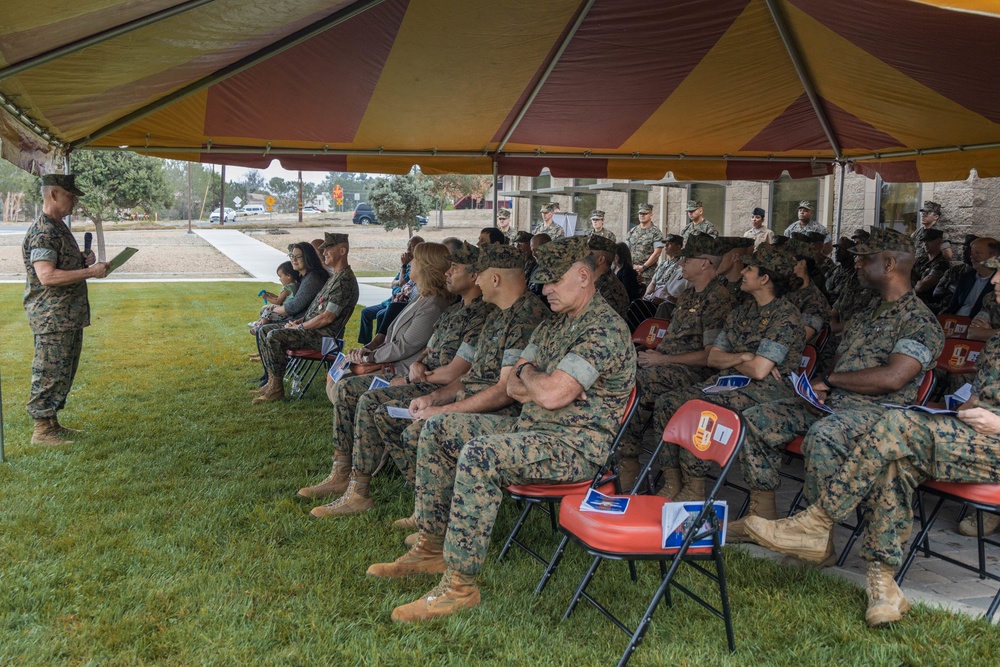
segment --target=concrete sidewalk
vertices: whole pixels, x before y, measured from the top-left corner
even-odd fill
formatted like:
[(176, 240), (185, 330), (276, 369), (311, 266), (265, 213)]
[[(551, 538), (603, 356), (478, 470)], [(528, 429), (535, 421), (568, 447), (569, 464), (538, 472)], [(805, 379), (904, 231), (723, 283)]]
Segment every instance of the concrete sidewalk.
[[(196, 229), (195, 233), (243, 269), (255, 279), (276, 282), (276, 267), (288, 259), (286, 254), (237, 230), (211, 229)], [(379, 303), (391, 297), (390, 289), (367, 284), (367, 280), (386, 282), (386, 278), (359, 279), (359, 305), (366, 306)]]

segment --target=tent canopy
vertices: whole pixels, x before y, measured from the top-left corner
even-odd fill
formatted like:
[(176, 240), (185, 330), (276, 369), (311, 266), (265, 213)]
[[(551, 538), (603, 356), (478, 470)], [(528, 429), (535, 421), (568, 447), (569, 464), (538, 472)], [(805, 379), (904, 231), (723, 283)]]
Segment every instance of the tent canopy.
[(492, 173), (534, 176), (547, 167), (555, 177), (659, 178), (668, 173), (681, 180), (769, 179), (829, 174), (835, 161), (892, 181), (964, 180), (972, 167), (983, 177), (1000, 176), (1000, 77), (1000, 6), (993, 0), (503, 0), (76, 0), (43, 7), (18, 0), (0, 0), (0, 134), (4, 157), (30, 170), (51, 170), (61, 153), (81, 148), (122, 148), (177, 159), (265, 168), (276, 156), (287, 169), (404, 173), (417, 163), (425, 173)]

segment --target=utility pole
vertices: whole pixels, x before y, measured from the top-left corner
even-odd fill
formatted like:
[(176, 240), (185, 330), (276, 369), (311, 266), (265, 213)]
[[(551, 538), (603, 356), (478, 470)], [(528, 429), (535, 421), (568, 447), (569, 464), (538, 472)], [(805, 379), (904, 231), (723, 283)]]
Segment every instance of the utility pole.
[(298, 173), (298, 221), (300, 225), (303, 221), (303, 191), (302, 172), (301, 169)]
[(226, 165), (222, 163), (221, 168), (220, 202), (220, 226), (224, 226), (225, 222), (225, 187), (226, 183), (225, 179)]
[(192, 203), (191, 180), (191, 163), (187, 161), (187, 201), (188, 225), (187, 234), (193, 234), (192, 227)]

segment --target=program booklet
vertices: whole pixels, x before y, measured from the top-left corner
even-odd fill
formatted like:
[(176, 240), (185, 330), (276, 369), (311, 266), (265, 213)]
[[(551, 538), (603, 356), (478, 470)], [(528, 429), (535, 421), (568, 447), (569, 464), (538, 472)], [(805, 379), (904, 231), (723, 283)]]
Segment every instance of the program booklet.
[(625, 496), (611, 496), (605, 495), (594, 489), (589, 489), (580, 507), (580, 511), (619, 515), (623, 515), (626, 511), (630, 501), (629, 497)]
[(373, 379), (369, 387), (369, 391), (386, 387), (390, 385), (389, 381), (386, 380), (381, 377), (377, 376), (373, 378)]
[[(686, 531), (690, 529), (704, 505), (699, 502), (667, 502), (662, 509), (663, 549), (678, 548), (683, 544)], [(728, 518), (728, 507), (726, 501), (721, 500), (714, 503), (717, 524), (720, 529), (720, 544), (724, 545), (726, 541)], [(712, 547), (712, 539), (710, 535), (691, 543), (691, 547)], [(710, 530), (710, 525), (706, 522), (700, 527), (700, 531)]]
[(109, 274), (121, 267), (125, 262), (138, 252), (138, 249), (130, 247), (126, 247), (126, 248), (109, 261), (110, 266), (107, 273)]
[(746, 376), (737, 374), (728, 376), (719, 377), (714, 385), (702, 389), (703, 393), (708, 394), (714, 394), (731, 391), (745, 387), (750, 383), (751, 379)]
[(804, 374), (802, 375), (792, 372), (791, 378), (796, 394), (820, 410), (832, 414), (835, 411), (820, 402), (812, 387), (808, 377)]
[(332, 364), (328, 373), (329, 378), (334, 382), (339, 381), (344, 376), (350, 365), (350, 363), (346, 356), (340, 351)]

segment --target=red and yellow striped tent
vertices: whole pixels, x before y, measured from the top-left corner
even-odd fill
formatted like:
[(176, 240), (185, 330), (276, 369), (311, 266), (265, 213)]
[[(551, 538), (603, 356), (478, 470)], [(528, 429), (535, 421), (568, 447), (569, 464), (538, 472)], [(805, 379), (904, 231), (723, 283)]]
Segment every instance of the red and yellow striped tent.
[(837, 161), (892, 181), (964, 180), (972, 167), (983, 177), (1000, 176), (1000, 9), (998, 0), (145, 0), (67, 0), (51, 3), (0, 0), (0, 137), (4, 157), (28, 169), (51, 169), (61, 154), (83, 148), (124, 148), (163, 157), (260, 167), (277, 157), (289, 169), (402, 173), (418, 163), (423, 171), (532, 175), (547, 167), (556, 176), (698, 180), (760, 179), (828, 173)]

